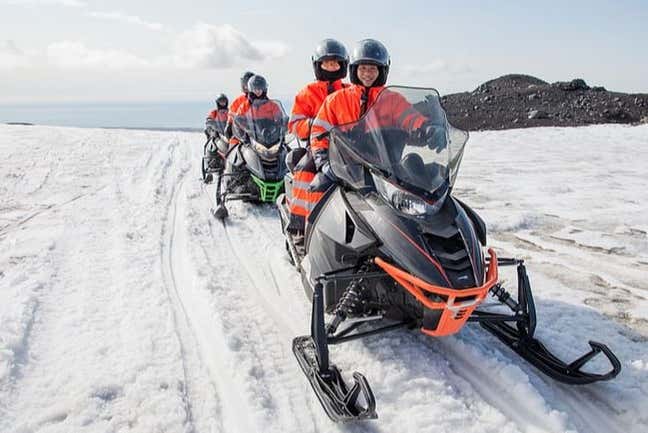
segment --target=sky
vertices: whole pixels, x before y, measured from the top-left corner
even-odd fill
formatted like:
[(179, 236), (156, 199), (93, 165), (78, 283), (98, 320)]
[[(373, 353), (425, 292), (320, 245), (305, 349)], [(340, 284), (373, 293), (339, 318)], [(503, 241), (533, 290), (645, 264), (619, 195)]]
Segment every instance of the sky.
[(115, 0), (0, 0), (0, 104), (18, 104), (100, 102), (211, 101), (220, 91), (234, 97), (239, 91), (239, 76), (245, 69), (254, 71), (268, 78), (271, 96), (288, 100), (313, 77), (310, 56), (319, 40), (333, 36), (351, 48), (356, 41), (369, 37), (381, 40), (389, 49), (392, 61), (389, 83), (437, 88), (442, 94), (472, 90), (483, 82), (508, 73), (526, 73), (550, 82), (582, 78), (590, 85), (601, 85), (611, 90), (635, 93), (648, 93), (648, 58), (642, 53), (648, 42), (648, 2), (642, 0), (546, 2), (494, 1), (370, 1), (358, 2), (330, 0), (323, 2), (276, 0), (270, 3), (262, 0), (231, 1), (199, 0), (189, 3)]

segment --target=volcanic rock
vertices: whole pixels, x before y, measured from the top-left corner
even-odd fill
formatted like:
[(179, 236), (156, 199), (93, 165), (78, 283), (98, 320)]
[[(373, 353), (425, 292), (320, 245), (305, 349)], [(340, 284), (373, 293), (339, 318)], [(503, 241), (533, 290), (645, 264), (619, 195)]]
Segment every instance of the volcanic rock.
[(581, 78), (550, 84), (538, 78), (526, 75), (513, 74), (503, 76), (480, 85), (474, 91), (446, 95), (442, 97), (442, 102), (453, 125), (466, 130), (495, 130), (544, 126), (580, 126), (607, 123), (617, 123), (634, 124), (648, 120), (648, 94), (630, 94), (608, 91), (602, 86), (591, 87)]

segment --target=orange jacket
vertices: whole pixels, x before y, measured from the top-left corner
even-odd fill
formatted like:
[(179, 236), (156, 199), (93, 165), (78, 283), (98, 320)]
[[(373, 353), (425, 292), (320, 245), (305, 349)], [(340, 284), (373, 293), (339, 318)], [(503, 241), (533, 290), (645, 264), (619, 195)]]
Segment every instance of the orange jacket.
[(235, 98), (230, 105), (228, 116), (228, 122), (232, 122), (233, 117), (236, 113), (241, 105), (245, 102), (247, 101), (247, 97), (246, 93), (242, 93), (242, 94)]
[(213, 110), (208, 114), (207, 119), (210, 119), (218, 121), (226, 122), (228, 118), (229, 114), (229, 113), (228, 109), (220, 108), (221, 109), (217, 109)]
[[(334, 93), (327, 97), (319, 111), (312, 125), (311, 134), (311, 149), (314, 154), (319, 150), (327, 150), (329, 145), (328, 137), (316, 138), (320, 135), (339, 125), (356, 122), (375, 102), (380, 93), (381, 103), (377, 110), (372, 111), (373, 117), (367, 121), (367, 126), (378, 128), (388, 126), (396, 126), (409, 130), (418, 129), (426, 120), (403, 96), (382, 86), (367, 89), (361, 85), (352, 85), (347, 88)], [(362, 107), (363, 94), (366, 94), (366, 101)]]
[(295, 97), (291, 115), (288, 125), (289, 130), (301, 140), (308, 140), (310, 136), (311, 126), (322, 104), (328, 95), (349, 85), (339, 80), (333, 82), (323, 81), (317, 81), (310, 83), (303, 88)]
[[(233, 119), (236, 113), (242, 104), (247, 101), (247, 93), (243, 93), (235, 98), (230, 105), (227, 122), (226, 130), (228, 134), (231, 132), (231, 126), (233, 122)], [(232, 146), (239, 143), (239, 141), (235, 136), (231, 136), (229, 140), (230, 145)]]

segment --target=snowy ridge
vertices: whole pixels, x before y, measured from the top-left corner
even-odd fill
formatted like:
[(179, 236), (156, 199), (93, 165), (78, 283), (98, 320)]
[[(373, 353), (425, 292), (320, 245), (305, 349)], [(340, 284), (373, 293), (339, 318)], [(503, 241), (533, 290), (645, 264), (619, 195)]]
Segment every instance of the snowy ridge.
[(616, 352), (625, 369), (614, 381), (572, 388), (547, 379), (477, 326), (470, 325), (456, 336), (434, 340), (414, 331), (403, 330), (331, 348), (332, 359), (347, 376), (356, 369), (367, 376), (377, 397), (379, 420), (350, 426), (333, 425), (326, 417), (291, 353), (291, 338), (308, 332), (310, 309), (297, 274), (287, 261), (275, 209), (234, 203), (226, 227), (210, 217), (214, 188), (200, 184), (198, 171), (203, 135), (194, 133), (0, 126), (0, 289), (0, 431), (273, 432), (528, 432), (644, 432), (648, 427), (648, 284), (648, 244), (646, 174), (648, 127), (603, 126), (476, 133), (470, 139), (455, 193), (482, 214), (490, 230), (490, 243), (503, 255), (516, 255), (526, 259), (539, 313), (538, 335), (553, 350), (569, 359), (586, 351), (588, 338), (605, 342)]

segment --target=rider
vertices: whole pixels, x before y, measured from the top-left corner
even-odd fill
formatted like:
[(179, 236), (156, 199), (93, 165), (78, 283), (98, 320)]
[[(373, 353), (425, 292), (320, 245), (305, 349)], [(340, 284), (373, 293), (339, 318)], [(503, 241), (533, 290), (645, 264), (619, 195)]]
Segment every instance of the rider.
[(227, 97), (224, 93), (220, 93), (215, 100), (216, 104), (216, 109), (213, 110), (208, 114), (207, 119), (219, 120), (226, 121), (228, 114), (228, 104), (229, 102)]
[(328, 132), (336, 126), (356, 122), (375, 102), (377, 97), (382, 91), (380, 107), (388, 109), (373, 113), (377, 126), (398, 126), (411, 132), (416, 139), (423, 141), (434, 132), (434, 128), (426, 122), (426, 118), (422, 115), (399, 93), (385, 90), (390, 64), (390, 58), (386, 47), (379, 41), (372, 39), (366, 39), (358, 42), (354, 48), (349, 69), (349, 77), (352, 85), (327, 97), (313, 122), (311, 130), (311, 150), (318, 173), (310, 184), (308, 198), (309, 211), (314, 207), (334, 180), (328, 164)]
[(239, 142), (237, 138), (232, 136), (232, 127), (233, 117), (242, 103), (247, 100), (248, 94), (248, 89), (247, 84), (249, 80), (254, 74), (253, 72), (247, 71), (242, 74), (240, 79), (241, 89), (243, 93), (234, 99), (231, 104), (226, 126), (225, 133), (226, 137), (229, 139), (230, 147), (231, 147)]
[[(316, 81), (309, 83), (296, 95), (290, 119), (288, 125), (289, 130), (302, 141), (310, 142), (311, 126), (319, 109), (327, 96), (332, 93), (349, 86), (341, 81), (347, 74), (349, 58), (345, 45), (334, 39), (323, 39), (317, 46), (311, 58)], [(290, 219), (287, 230), (294, 235), (303, 235), (305, 224), (305, 218), (308, 214), (307, 205), (304, 201), (308, 193), (307, 188), (315, 175), (316, 171), (313, 159), (307, 149), (299, 148), (290, 152), (287, 158), (288, 164), (292, 169), (293, 175), (293, 187), (289, 205)]]
[[(283, 112), (279, 105), (273, 101), (269, 100), (267, 95), (268, 87), (266, 79), (260, 75), (253, 75), (249, 80), (247, 84), (248, 91), (246, 99), (242, 102), (233, 116), (233, 123), (244, 122), (246, 118), (250, 116), (256, 119), (264, 118), (267, 119), (284, 121)], [(230, 147), (232, 147), (232, 143), (230, 139)], [(248, 114), (249, 110), (252, 113)]]
[(206, 126), (205, 133), (208, 139), (212, 138), (209, 132), (210, 126), (215, 121), (221, 124), (225, 124), (228, 118), (228, 98), (224, 93), (220, 93), (215, 100), (216, 104), (216, 108), (208, 113), (206, 120)]

